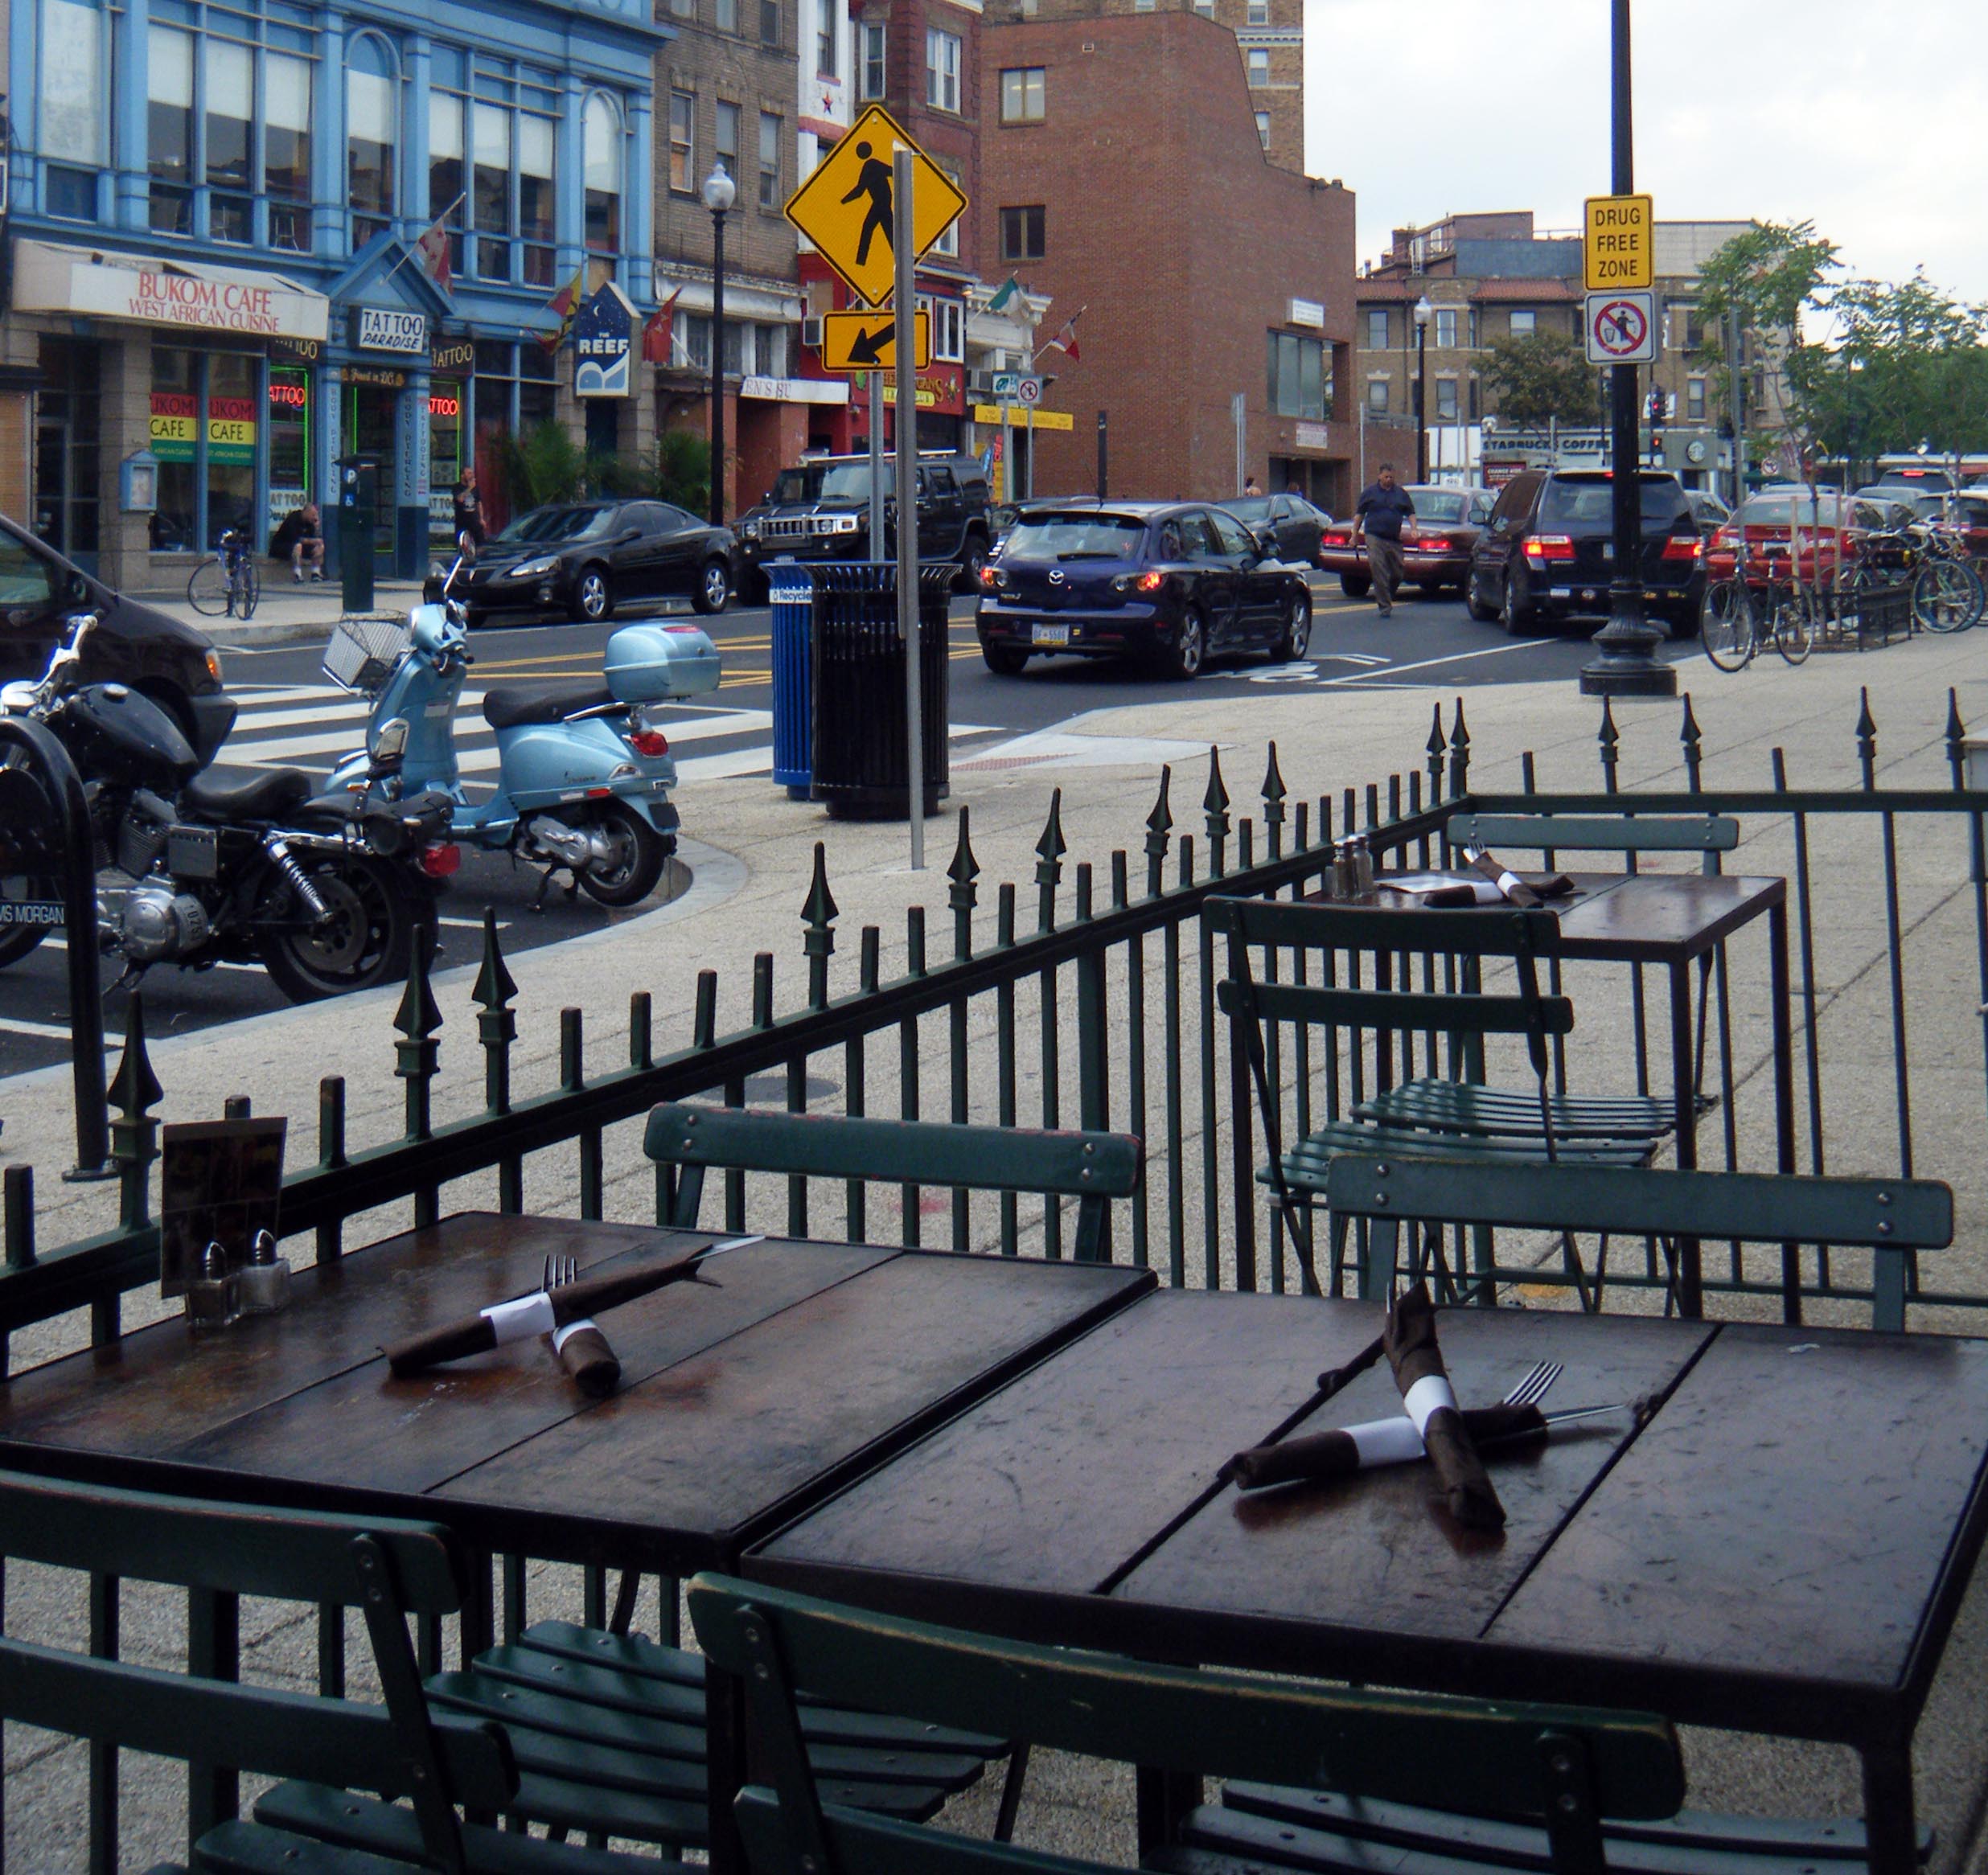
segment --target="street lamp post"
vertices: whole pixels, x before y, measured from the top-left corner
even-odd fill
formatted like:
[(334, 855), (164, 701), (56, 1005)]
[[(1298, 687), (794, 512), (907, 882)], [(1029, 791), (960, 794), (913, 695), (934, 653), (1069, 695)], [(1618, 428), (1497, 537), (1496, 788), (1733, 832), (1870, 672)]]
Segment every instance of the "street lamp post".
[(1425, 485), (1428, 478), (1425, 396), (1427, 337), (1434, 308), (1426, 294), (1419, 297), (1412, 310), (1416, 331), (1416, 375), (1415, 391), (1415, 412), (1416, 428), (1416, 482)]
[[(1580, 692), (1605, 696), (1674, 696), (1677, 672), (1654, 654), (1666, 633), (1648, 621), (1641, 565), (1642, 537), (1637, 367), (1620, 363), (1609, 367), (1614, 572), (1609, 591), (1610, 618), (1592, 640), (1598, 655), (1579, 674)], [(1633, 192), (1630, 0), (1612, 0), (1612, 192), (1620, 197)]]
[(735, 199), (736, 186), (722, 164), (717, 164), (704, 182), (700, 193), (713, 222), (713, 302), (711, 333), (711, 397), (709, 519), (713, 526), (723, 526), (725, 520), (724, 480), (725, 472), (724, 410), (724, 315), (725, 225), (726, 215)]

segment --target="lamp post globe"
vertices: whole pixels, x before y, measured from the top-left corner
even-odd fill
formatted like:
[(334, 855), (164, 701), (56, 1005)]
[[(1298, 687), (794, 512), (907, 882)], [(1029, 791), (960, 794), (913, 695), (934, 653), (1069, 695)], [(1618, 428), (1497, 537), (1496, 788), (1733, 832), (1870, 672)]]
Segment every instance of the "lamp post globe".
[(1426, 347), (1428, 329), (1435, 309), (1426, 293), (1420, 297), (1411, 311), (1416, 330), (1416, 377), (1415, 392), (1415, 411), (1416, 427), (1416, 480), (1419, 484), (1427, 482), (1427, 455), (1425, 395), (1426, 369)]
[(709, 519), (713, 526), (722, 526), (725, 521), (724, 364), (724, 321), (725, 220), (736, 198), (736, 185), (722, 164), (717, 164), (702, 184), (701, 198), (712, 215), (713, 225), (713, 300), (711, 331), (711, 393)]

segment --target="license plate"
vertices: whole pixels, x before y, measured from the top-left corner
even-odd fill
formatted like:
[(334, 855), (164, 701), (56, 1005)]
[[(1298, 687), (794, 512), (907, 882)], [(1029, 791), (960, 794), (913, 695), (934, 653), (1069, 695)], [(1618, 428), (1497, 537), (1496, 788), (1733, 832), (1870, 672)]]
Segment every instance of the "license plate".
[(1032, 642), (1037, 646), (1066, 646), (1070, 643), (1071, 628), (1066, 625), (1053, 625), (1037, 623), (1032, 627)]
[(1600, 544), (1600, 556), (1604, 563), (1612, 562), (1615, 551), (1612, 542), (1604, 542)]
[(8, 901), (0, 900), (0, 926), (34, 926), (60, 929), (65, 921), (64, 907), (60, 901)]

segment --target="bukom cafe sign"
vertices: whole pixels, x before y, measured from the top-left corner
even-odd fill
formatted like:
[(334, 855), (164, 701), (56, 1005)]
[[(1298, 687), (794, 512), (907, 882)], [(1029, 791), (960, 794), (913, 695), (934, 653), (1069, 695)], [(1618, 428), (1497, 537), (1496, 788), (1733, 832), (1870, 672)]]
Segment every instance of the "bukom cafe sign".
[(22, 239), (14, 243), (14, 306), (16, 310), (70, 314), (261, 338), (325, 340), (328, 334), (329, 299), (281, 276), (264, 272), (125, 255)]

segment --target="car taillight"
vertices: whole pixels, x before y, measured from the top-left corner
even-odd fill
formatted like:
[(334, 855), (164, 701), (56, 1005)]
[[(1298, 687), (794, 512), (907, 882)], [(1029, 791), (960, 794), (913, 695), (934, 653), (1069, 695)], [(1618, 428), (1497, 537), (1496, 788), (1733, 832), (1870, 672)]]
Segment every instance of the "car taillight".
[(1349, 531), (1333, 531), (1323, 534), (1321, 537), (1321, 546), (1343, 547), (1349, 545), (1351, 536)]
[(1413, 544), (1425, 551), (1448, 552), (1453, 546), (1452, 541), (1447, 536), (1419, 532), (1414, 536)]
[(1542, 535), (1527, 539), (1523, 544), (1523, 553), (1530, 559), (1553, 561), (1571, 560), (1575, 557), (1575, 544), (1571, 537)]
[(1697, 561), (1703, 553), (1703, 543), (1699, 538), (1694, 535), (1690, 537), (1674, 537), (1666, 540), (1661, 557), (1666, 560)]
[(663, 757), (669, 753), (669, 744), (666, 735), (659, 730), (651, 728), (645, 728), (632, 732), (628, 738), (630, 746), (639, 755), (650, 758)]
[(459, 870), (461, 864), (461, 851), (458, 846), (450, 842), (429, 845), (421, 852), (418, 863), (421, 872), (429, 878), (439, 880), (453, 876)]

